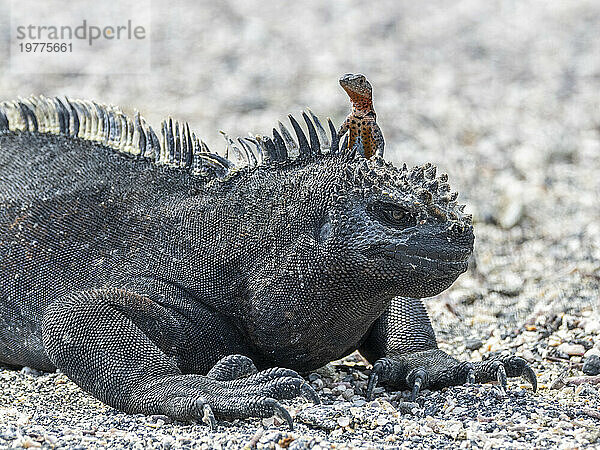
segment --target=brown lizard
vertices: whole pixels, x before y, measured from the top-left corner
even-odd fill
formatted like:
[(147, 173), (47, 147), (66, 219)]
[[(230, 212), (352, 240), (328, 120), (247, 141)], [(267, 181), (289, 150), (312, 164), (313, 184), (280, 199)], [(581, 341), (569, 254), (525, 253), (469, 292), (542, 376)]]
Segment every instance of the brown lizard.
[(338, 134), (341, 136), (349, 130), (348, 143), (348, 147), (352, 148), (357, 142), (361, 143), (364, 150), (364, 156), (369, 159), (374, 155), (383, 156), (385, 142), (381, 131), (376, 121), (376, 114), (373, 108), (372, 95), (372, 88), (369, 82), (363, 74), (347, 74), (340, 78), (339, 83), (349, 96), (352, 104), (352, 110), (340, 128)]

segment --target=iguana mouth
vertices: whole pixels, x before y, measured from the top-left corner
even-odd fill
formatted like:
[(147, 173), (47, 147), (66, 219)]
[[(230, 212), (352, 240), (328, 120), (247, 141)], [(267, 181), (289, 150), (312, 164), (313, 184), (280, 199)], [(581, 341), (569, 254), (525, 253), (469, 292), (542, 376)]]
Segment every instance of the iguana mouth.
[(410, 257), (414, 257), (429, 261), (436, 261), (445, 263), (456, 264), (465, 263), (468, 259), (471, 253), (471, 249), (466, 248), (462, 249), (451, 249), (447, 251), (441, 251), (429, 248), (425, 249), (420, 248), (414, 249), (407, 247), (404, 254)]
[(398, 252), (394, 254), (395, 260), (399, 261), (405, 265), (413, 268), (435, 278), (445, 278), (451, 275), (457, 275), (466, 271), (468, 266), (467, 259), (468, 258), (451, 260), (435, 258), (431, 258), (414, 254), (409, 254)]
[(461, 247), (449, 249), (442, 251), (428, 247), (415, 247), (404, 244), (393, 244), (382, 245), (374, 245), (366, 251), (367, 256), (373, 257), (380, 256), (391, 257), (396, 259), (405, 260), (415, 259), (420, 260), (452, 264), (459, 264), (466, 263), (473, 249), (467, 247), (461, 248)]
[(436, 278), (445, 278), (451, 275), (463, 273), (467, 270), (467, 262), (472, 250), (468, 248), (456, 248), (445, 251), (434, 250), (426, 247), (413, 247), (402, 244), (388, 244), (383, 247), (376, 248), (372, 248), (367, 252), (368, 256), (389, 259), (399, 262), (404, 266), (410, 267), (424, 272), (429, 276)]

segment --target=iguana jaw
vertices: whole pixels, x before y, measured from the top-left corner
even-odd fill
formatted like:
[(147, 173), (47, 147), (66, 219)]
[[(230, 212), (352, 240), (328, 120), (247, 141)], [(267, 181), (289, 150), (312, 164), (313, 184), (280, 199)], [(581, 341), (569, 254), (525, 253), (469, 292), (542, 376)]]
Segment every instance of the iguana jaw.
[(368, 260), (369, 272), (388, 284), (395, 295), (420, 298), (436, 295), (450, 286), (468, 268), (468, 259), (472, 253), (474, 240), (472, 226), (460, 228), (447, 223), (418, 226), (398, 232), (387, 232), (383, 229), (371, 235), (376, 238), (358, 251)]
[(409, 254), (402, 250), (388, 253), (388, 256), (393, 258), (404, 266), (420, 271), (432, 278), (447, 278), (448, 276), (459, 275), (467, 270), (467, 259), (457, 260), (450, 260), (438, 258), (431, 258), (414, 254)]

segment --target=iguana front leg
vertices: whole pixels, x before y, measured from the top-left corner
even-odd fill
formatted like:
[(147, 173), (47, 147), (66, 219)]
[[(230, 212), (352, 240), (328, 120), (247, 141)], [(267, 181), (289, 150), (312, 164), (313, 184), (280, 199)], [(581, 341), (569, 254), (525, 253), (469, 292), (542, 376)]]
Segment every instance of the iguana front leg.
[(501, 357), (479, 362), (461, 362), (437, 348), (435, 335), (426, 310), (421, 300), (397, 297), (393, 301), (387, 311), (375, 322), (359, 351), (373, 364), (367, 390), (367, 398), (371, 398), (374, 389), (378, 382), (412, 390), (413, 401), (421, 389), (427, 388), (438, 389), (449, 386), (477, 382), (481, 383), (498, 380), (504, 388), (508, 377), (524, 376), (532, 385), (534, 391), (538, 388), (535, 374), (524, 359), (516, 356)]
[(80, 292), (58, 300), (51, 304), (45, 314), (43, 324), (43, 336), (45, 348), (50, 360), (80, 387), (111, 406), (129, 413), (162, 414), (181, 421), (201, 420), (213, 424), (214, 416), (226, 419), (280, 415), (292, 426), (291, 416), (278, 401), (303, 395), (318, 403), (318, 397), (306, 382), (293, 370), (275, 368), (256, 373), (256, 369), (248, 357), (240, 355), (226, 357), (216, 364), (206, 376), (186, 373), (191, 368), (205, 366), (221, 352), (223, 357), (237, 345), (231, 339), (232, 331), (226, 328), (227, 322), (215, 316), (199, 317), (200, 323), (192, 323), (178, 311), (164, 307), (145, 296), (119, 289), (104, 289)]
[(337, 132), (338, 138), (342, 138), (349, 129), (349, 125), (350, 117), (347, 117), (342, 124)]

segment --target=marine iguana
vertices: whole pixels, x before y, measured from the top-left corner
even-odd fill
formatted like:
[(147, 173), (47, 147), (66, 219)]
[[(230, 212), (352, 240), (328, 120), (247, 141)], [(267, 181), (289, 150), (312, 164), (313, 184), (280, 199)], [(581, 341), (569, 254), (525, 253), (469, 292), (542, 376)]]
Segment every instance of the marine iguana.
[(374, 155), (382, 157), (385, 144), (383, 135), (376, 121), (376, 114), (373, 106), (371, 85), (364, 75), (360, 74), (347, 74), (339, 79), (339, 83), (346, 92), (351, 100), (352, 109), (337, 133), (341, 137), (349, 130), (347, 145), (352, 149), (356, 143), (360, 142), (366, 158), (370, 158)]
[(436, 176), (435, 166), (396, 167), (379, 156), (367, 160), (358, 146), (340, 148), (335, 127), (328, 120), (329, 135), (314, 114), (302, 114), (309, 137), (291, 115), (295, 139), (283, 124), (268, 137), (228, 140), (230, 148), (246, 158), (242, 165), (211, 152), (185, 125), (169, 119), (162, 123), (160, 138), (138, 113), (132, 119), (116, 108), (89, 101), (34, 97), (0, 104), (0, 363), (9, 366), (27, 366), (48, 372), (58, 368), (83, 389), (114, 408), (130, 413), (161, 414), (183, 421), (226, 419), (280, 415), (292, 426), (292, 418), (279, 401), (302, 395), (317, 403), (318, 396), (296, 371), (307, 372), (358, 349), (373, 365), (367, 394), (370, 398), (377, 382), (418, 390), (499, 379), (506, 386), (506, 377), (525, 376), (536, 387), (536, 376), (523, 358), (508, 356), (481, 362), (460, 362), (438, 349), (428, 315), (420, 299), (442, 293), (466, 268), (474, 240), (471, 220), (450, 191), (446, 174)]

